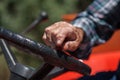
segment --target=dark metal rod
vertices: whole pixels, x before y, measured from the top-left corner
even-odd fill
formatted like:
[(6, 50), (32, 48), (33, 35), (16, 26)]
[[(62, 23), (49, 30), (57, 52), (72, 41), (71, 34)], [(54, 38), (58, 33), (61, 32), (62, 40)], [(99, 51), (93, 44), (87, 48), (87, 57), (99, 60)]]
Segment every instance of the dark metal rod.
[(29, 80), (42, 80), (48, 75), (51, 70), (53, 70), (54, 66), (51, 65), (47, 63), (44, 63), (42, 67), (41, 67), (37, 70), (34, 72), (32, 76), (30, 76)]
[(22, 33), (23, 34), (25, 34), (29, 32), (35, 28), (37, 25), (38, 27), (38, 24), (47, 19), (48, 19), (48, 17), (47, 13), (43, 11), (44, 12), (41, 12), (39, 17), (34, 21), (32, 22), (34, 23), (30, 24), (31, 25), (27, 27)]
[(14, 66), (16, 65), (17, 61), (16, 57), (14, 56), (9, 46), (8, 46), (6, 41), (2, 39), (0, 39), (0, 45), (3, 51), (4, 55), (5, 58), (9, 68), (10, 69)]

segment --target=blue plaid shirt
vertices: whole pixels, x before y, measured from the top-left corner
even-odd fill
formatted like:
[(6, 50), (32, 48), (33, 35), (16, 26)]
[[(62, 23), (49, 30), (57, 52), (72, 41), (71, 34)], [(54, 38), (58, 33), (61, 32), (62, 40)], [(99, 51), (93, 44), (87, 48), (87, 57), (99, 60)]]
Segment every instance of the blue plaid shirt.
[(105, 43), (112, 35), (114, 31), (120, 28), (120, 0), (94, 0), (92, 4), (84, 11), (77, 16), (75, 20), (73, 20), (72, 24), (75, 26), (83, 29), (85, 33), (84, 39), (82, 43), (78, 49), (73, 53), (70, 54), (79, 58), (83, 58), (83, 59), (88, 57), (91, 51), (92, 47), (93, 47), (99, 44)]

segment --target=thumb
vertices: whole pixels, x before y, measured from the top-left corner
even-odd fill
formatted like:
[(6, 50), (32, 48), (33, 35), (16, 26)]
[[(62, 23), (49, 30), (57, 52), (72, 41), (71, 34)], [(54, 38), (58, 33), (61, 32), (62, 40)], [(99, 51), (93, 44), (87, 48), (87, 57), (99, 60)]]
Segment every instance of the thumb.
[(74, 36), (71, 35), (68, 40), (68, 41), (65, 42), (63, 48), (64, 51), (75, 51), (79, 46), (82, 41), (83, 35), (83, 33), (78, 31), (75, 31), (75, 32), (76, 39), (74, 40), (70, 40), (70, 38)]
[(79, 43), (75, 41), (66, 41), (68, 42), (64, 43), (63, 50), (66, 51), (74, 51), (79, 47)]

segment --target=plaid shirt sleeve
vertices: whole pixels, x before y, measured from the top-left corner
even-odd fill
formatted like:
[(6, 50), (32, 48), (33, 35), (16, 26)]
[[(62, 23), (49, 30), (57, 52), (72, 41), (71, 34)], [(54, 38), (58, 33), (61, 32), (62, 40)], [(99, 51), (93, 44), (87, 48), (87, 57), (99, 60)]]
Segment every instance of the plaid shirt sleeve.
[(84, 39), (81, 45), (80, 46), (73, 54), (70, 51), (71, 55), (72, 55), (76, 57), (84, 59), (88, 57), (91, 51), (92, 47), (97, 45), (100, 44), (104, 43), (111, 37), (113, 33), (116, 29), (120, 28), (118, 25), (119, 25), (120, 21), (120, 0), (94, 0), (92, 4), (84, 11), (77, 16), (75, 20), (73, 20), (72, 24), (75, 26), (83, 29), (85, 33)]

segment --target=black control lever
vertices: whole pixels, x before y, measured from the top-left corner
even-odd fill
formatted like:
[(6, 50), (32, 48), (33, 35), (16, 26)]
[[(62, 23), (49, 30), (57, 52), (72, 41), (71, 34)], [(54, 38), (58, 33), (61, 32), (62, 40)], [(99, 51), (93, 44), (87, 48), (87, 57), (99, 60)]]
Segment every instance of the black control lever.
[(22, 33), (23, 34), (27, 33), (34, 29), (39, 23), (43, 22), (43, 21), (48, 19), (48, 14), (44, 11), (40, 13), (39, 17), (34, 20), (36, 21), (31, 22), (33, 23), (29, 25)]

